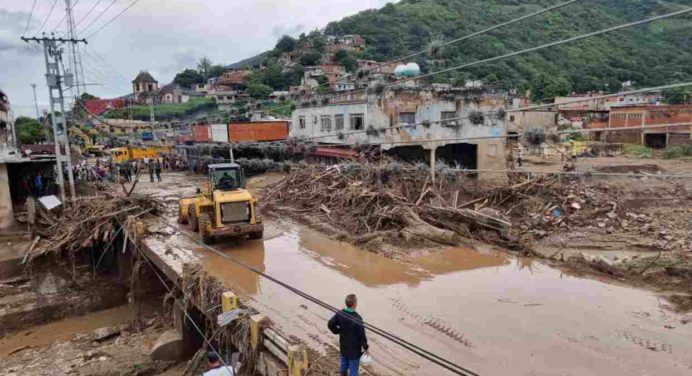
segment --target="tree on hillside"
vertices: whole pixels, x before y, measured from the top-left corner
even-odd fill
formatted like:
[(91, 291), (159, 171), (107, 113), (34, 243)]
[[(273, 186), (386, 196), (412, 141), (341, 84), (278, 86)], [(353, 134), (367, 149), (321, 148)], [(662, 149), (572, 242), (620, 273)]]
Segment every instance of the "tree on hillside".
[(262, 84), (249, 84), (247, 87), (247, 91), (250, 96), (255, 99), (266, 99), (273, 91), (272, 87)]
[(85, 92), (81, 94), (80, 98), (82, 101), (89, 100), (95, 100), (100, 99), (100, 98), (91, 94)]
[(41, 141), (45, 141), (46, 137), (46, 129), (35, 119), (27, 117), (18, 117), (15, 122), (15, 127), (18, 139), (20, 144), (34, 144)]
[(199, 61), (197, 65), (197, 68), (200, 74), (201, 74), (205, 81), (209, 78), (210, 71), (213, 64), (210, 59), (206, 57), (202, 57)]
[(217, 77), (221, 76), (226, 69), (221, 65), (214, 65), (210, 68), (209, 73), (209, 78)]
[(204, 78), (198, 71), (191, 69), (186, 69), (182, 72), (177, 74), (174, 79), (173, 82), (183, 87), (187, 88), (191, 88), (195, 84), (202, 83), (206, 82)]
[(282, 68), (275, 62), (269, 62), (265, 68), (262, 72), (262, 83), (275, 89), (278, 90), (285, 88), (286, 84), (282, 72)]
[(692, 91), (688, 88), (677, 88), (664, 92), (664, 95), (668, 104), (683, 104), (692, 103)]
[(301, 56), (300, 59), (301, 65), (306, 66), (312, 66), (317, 65), (320, 63), (321, 59), (321, 54), (315, 51), (309, 51)]
[(281, 52), (290, 52), (294, 50), (296, 46), (296, 40), (288, 35), (284, 35), (278, 42), (275, 47), (275, 49)]
[(531, 87), (533, 91), (532, 95), (534, 100), (544, 100), (558, 96), (563, 96), (568, 95), (572, 89), (571, 82), (564, 77), (557, 75), (552, 75), (540, 73), (535, 79), (531, 81)]
[(335, 55), (335, 61), (340, 65), (344, 66), (348, 72), (355, 72), (358, 66), (357, 59), (345, 50), (339, 50)]

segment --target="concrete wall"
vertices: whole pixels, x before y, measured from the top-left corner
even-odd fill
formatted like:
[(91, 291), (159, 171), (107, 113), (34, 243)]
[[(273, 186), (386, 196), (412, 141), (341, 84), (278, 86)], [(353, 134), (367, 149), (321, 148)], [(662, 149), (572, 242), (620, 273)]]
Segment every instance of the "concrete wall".
[[(505, 107), (505, 97), (484, 95), (472, 99), (453, 94), (422, 90), (387, 91), (379, 96), (368, 96), (363, 102), (346, 104), (335, 104), (298, 108), (293, 112), (290, 136), (297, 139), (315, 137), (314, 142), (350, 145), (363, 144), (380, 145), (385, 151), (395, 147), (420, 145), (427, 149), (451, 144), (464, 143), (478, 144), (477, 169), (505, 169), (505, 160), (504, 139), (495, 137), (503, 137), (507, 129), (505, 116), (485, 115), (482, 123), (475, 124), (466, 117), (475, 112), (488, 113)], [(364, 129), (356, 133), (350, 126), (349, 117), (354, 114), (364, 114)], [(454, 118), (466, 118), (457, 121), (452, 125), (444, 125), (440, 122), (443, 112), (450, 113)], [(415, 114), (412, 120), (415, 125), (410, 127), (402, 127), (402, 113)], [(344, 130), (336, 130), (334, 115), (344, 115)], [(321, 120), (324, 115), (331, 118), (331, 130), (323, 130)], [(305, 127), (301, 128), (301, 119), (304, 119)]]
[(14, 222), (12, 201), (10, 191), (9, 177), (6, 163), (0, 163), (0, 228), (9, 228)]
[[(546, 130), (551, 130), (557, 127), (558, 112), (554, 111), (524, 111), (520, 112), (509, 112), (507, 116), (509, 131), (515, 131), (522, 134), (522, 130), (532, 128), (538, 128)], [(515, 130), (511, 128), (517, 128)]]

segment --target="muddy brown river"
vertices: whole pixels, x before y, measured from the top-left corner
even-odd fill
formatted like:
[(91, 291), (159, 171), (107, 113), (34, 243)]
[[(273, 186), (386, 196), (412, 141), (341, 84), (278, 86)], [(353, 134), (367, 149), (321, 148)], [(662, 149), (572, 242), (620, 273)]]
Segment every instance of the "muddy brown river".
[[(269, 240), (220, 245), (216, 248), (337, 307), (347, 293), (356, 293), (359, 299), (358, 310), (367, 321), (454, 362), (483, 375), (692, 375), (692, 326), (682, 324), (684, 318), (666, 309), (664, 300), (649, 292), (571, 276), (535, 261), (498, 254), (485, 254), (462, 248), (451, 248), (434, 255), (420, 257), (410, 265), (388, 259), (327, 238), (311, 230), (299, 229), (289, 224), (277, 224), (266, 233)], [(252, 301), (252, 305), (271, 318), (286, 334), (298, 337), (314, 347), (337, 346), (337, 338), (326, 329), (329, 312), (313, 304), (209, 251), (198, 249), (204, 256), (205, 268)], [(448, 372), (370, 333), (371, 352), (376, 373), (442, 375)]]
[[(220, 251), (245, 262), (334, 306), (341, 306), (345, 295), (355, 293), (359, 298), (358, 311), (368, 322), (482, 375), (692, 375), (692, 324), (685, 324), (690, 318), (671, 312), (662, 298), (651, 292), (573, 276), (530, 259), (516, 258), (503, 253), (489, 254), (462, 248), (452, 248), (419, 258), (408, 264), (400, 263), (330, 239), (315, 232), (290, 223), (268, 223), (264, 241), (225, 242), (214, 246)], [(338, 347), (337, 338), (326, 328), (329, 312), (214, 253), (189, 243), (204, 260), (205, 268), (273, 321), (284, 333), (297, 337), (316, 349), (327, 346)], [(445, 375), (449, 372), (373, 334), (368, 334), (376, 374), (398, 375)], [(166, 185), (170, 190), (192, 192), (195, 185), (180, 180)]]

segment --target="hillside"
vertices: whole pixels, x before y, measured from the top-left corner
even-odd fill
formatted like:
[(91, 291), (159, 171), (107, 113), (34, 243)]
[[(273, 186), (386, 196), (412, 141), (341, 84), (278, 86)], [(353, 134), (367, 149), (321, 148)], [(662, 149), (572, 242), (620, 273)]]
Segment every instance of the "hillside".
[[(621, 82), (632, 80), (639, 88), (692, 78), (692, 15), (687, 15), (617, 32), (575, 43), (549, 49), (436, 77), (437, 83), (473, 79), (484, 79), (506, 88), (533, 89), (534, 98), (546, 98), (575, 91), (602, 90), (611, 91), (620, 89)], [(431, 41), (453, 39), (561, 2), (557, 0), (406, 0), (375, 10), (368, 10), (327, 25), (324, 34), (333, 35), (359, 34), (367, 39), (368, 47), (360, 57), (380, 61), (397, 57), (427, 48)], [(530, 47), (681, 9), (690, 5), (689, 0), (599, 0), (584, 0), (556, 11), (443, 48), (436, 57), (420, 56), (416, 60), (425, 72), (500, 55)]]

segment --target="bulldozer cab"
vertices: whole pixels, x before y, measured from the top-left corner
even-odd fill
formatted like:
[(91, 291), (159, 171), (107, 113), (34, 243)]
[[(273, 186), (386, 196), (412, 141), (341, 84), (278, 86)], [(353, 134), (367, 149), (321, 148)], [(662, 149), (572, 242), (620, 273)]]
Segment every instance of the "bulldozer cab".
[(245, 181), (244, 174), (241, 167), (237, 164), (233, 163), (227, 163), (223, 164), (213, 164), (208, 166), (209, 174), (209, 188), (212, 192), (216, 190), (228, 191), (245, 188)]

